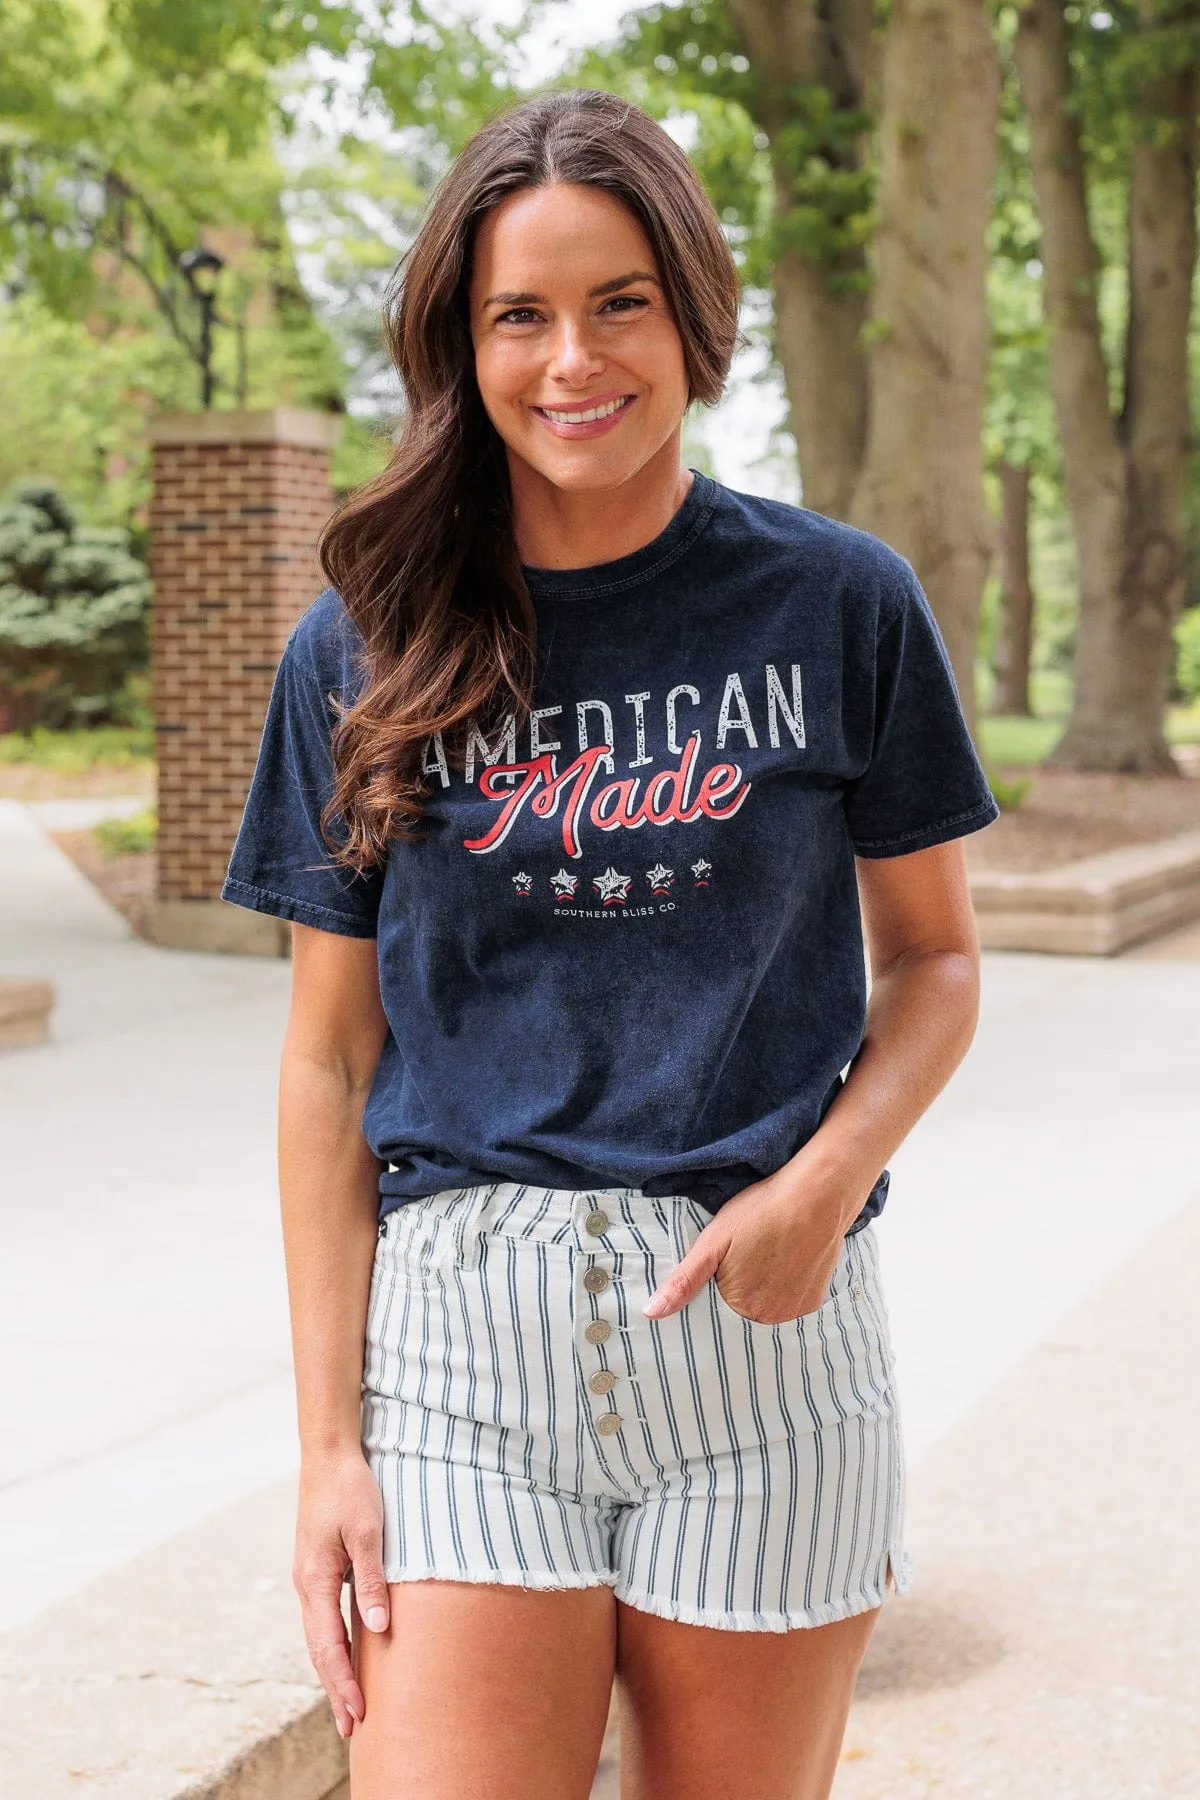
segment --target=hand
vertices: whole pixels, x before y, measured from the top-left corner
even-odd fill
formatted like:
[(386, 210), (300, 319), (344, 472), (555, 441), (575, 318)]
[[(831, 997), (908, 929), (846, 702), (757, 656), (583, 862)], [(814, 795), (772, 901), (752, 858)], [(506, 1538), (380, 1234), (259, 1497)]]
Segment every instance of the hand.
[(389, 1622), (389, 1594), (382, 1566), (382, 1498), (373, 1474), (357, 1447), (339, 1456), (303, 1465), (301, 1472), (293, 1581), (300, 1599), (305, 1640), (311, 1661), (330, 1700), (339, 1734), (346, 1739), (365, 1715), (365, 1700), (352, 1668), (349, 1642), (341, 1607), (341, 1591), (347, 1570), (353, 1567), (354, 1601), (367, 1629), (386, 1632)]
[(670, 1274), (661, 1282), (642, 1311), (649, 1317), (665, 1317), (687, 1305), (708, 1279), (715, 1279), (722, 1297), (734, 1311), (758, 1323), (784, 1323), (821, 1308), (842, 1252), (847, 1223), (844, 1194), (834, 1200), (807, 1183), (801, 1188), (781, 1171), (740, 1191), (723, 1204)]

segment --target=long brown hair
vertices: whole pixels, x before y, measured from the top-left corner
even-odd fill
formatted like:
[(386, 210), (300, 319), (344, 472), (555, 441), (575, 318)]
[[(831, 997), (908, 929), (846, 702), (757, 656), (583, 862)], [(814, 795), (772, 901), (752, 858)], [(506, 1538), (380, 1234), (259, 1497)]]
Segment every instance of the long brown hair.
[[(467, 295), (475, 234), (484, 216), (517, 190), (562, 183), (589, 185), (611, 193), (638, 219), (651, 244), (683, 348), (691, 401), (713, 404), (723, 391), (737, 338), (739, 286), (735, 265), (713, 206), (686, 155), (650, 116), (609, 92), (587, 89), (549, 91), (495, 116), (470, 139), (438, 186), (414, 240), (391, 279), (384, 307), (385, 337), (407, 401), (404, 427), (387, 469), (345, 502), (320, 535), (319, 559), (364, 641), (366, 680), (333, 729), (335, 787), (321, 822), (337, 861), (362, 872), (385, 861), (389, 836), (416, 836), (426, 791), (420, 748), (439, 731), (450, 766), (461, 766), (468, 722), (487, 732), (510, 709), (520, 723), (531, 708), (536, 662), (536, 618), (516, 546), (505, 447), (484, 409), (475, 377)], [(336, 844), (330, 834), (335, 815), (343, 821)]]

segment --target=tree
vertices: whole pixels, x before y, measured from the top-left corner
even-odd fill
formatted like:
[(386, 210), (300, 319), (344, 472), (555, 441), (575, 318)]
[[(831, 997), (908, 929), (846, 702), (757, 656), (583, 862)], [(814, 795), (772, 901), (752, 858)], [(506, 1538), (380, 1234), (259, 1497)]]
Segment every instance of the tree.
[[(1190, 440), (1188, 334), (1196, 253), (1197, 108), (1200, 103), (1200, 9), (1190, 0), (1112, 0), (1111, 10), (1081, 18), (1079, 8), (1059, 0), (1028, 0), (1019, 12), (1013, 54), (1029, 120), (1032, 173), (1042, 227), (1045, 309), (1050, 332), (1050, 379), (1080, 573), (1073, 711), (1051, 760), (1068, 768), (1176, 773), (1164, 729), (1176, 621), (1186, 579), (1183, 504)], [(1093, 228), (1098, 187), (1121, 180), (1126, 195), (1128, 304), (1119, 378), (1106, 355), (1098, 292), (1103, 263)]]
[(984, 0), (893, 0), (879, 23), (869, 0), (727, 0), (698, 0), (698, 4), (656, 7), (635, 19), (614, 51), (584, 63), (660, 114), (692, 110), (700, 127), (695, 159), (730, 226), (747, 278), (771, 283), (774, 345), (786, 388), (807, 506), (877, 532), (911, 558), (927, 587), (954, 663), (965, 709), (972, 717), (974, 648), (992, 533), (983, 499), (980, 445), (987, 361), (986, 234), (999, 88), (998, 58)]
[(38, 724), (56, 727), (92, 722), (108, 713), (127, 674), (146, 662), (146, 622), (150, 585), (145, 566), (130, 553), (127, 534), (119, 530), (81, 527), (74, 511), (51, 484), (29, 481), (17, 485), (0, 511), (0, 709), (2, 730), (27, 730)]

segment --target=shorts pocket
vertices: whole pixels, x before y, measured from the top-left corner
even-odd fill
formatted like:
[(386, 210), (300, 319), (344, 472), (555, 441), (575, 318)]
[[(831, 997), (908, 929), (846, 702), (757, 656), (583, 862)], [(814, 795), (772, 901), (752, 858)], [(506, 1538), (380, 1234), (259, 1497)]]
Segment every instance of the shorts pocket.
[[(825, 1298), (819, 1308), (811, 1312), (780, 1321), (759, 1321), (738, 1311), (724, 1295), (719, 1286), (719, 1269), (709, 1280), (719, 1310), (742, 1326), (749, 1326), (756, 1332), (768, 1334), (816, 1328), (818, 1319), (831, 1317), (837, 1301), (849, 1288), (854, 1275), (856, 1260), (848, 1240), (844, 1238), (839, 1258), (829, 1282)], [(700, 1227), (706, 1224), (712, 1216), (693, 1202), (688, 1202)]]
[(407, 1202), (387, 1214), (380, 1224), (375, 1256), (375, 1276), (399, 1285), (424, 1286), (432, 1279), (459, 1266), (474, 1266), (478, 1259), (478, 1231), (469, 1189), (451, 1190)]

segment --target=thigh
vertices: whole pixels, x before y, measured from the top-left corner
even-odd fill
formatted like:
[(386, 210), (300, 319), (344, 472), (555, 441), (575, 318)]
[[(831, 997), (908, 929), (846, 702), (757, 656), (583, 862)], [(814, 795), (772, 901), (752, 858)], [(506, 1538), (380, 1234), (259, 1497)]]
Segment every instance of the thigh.
[(779, 1632), (713, 1628), (661, 1618), (617, 1601), (617, 1674), (621, 1739), (621, 1800), (800, 1800), (828, 1800), (857, 1676), (880, 1607), (822, 1626)]
[(385, 1635), (367, 1633), (352, 1607), (352, 1659), (365, 1699), (365, 1719), (354, 1727), (349, 1746), (352, 1800), (579, 1800), (588, 1800), (608, 1716), (615, 1658), (615, 1604), (610, 1586), (536, 1590), (501, 1583), (421, 1580), (390, 1584), (391, 1624)]

